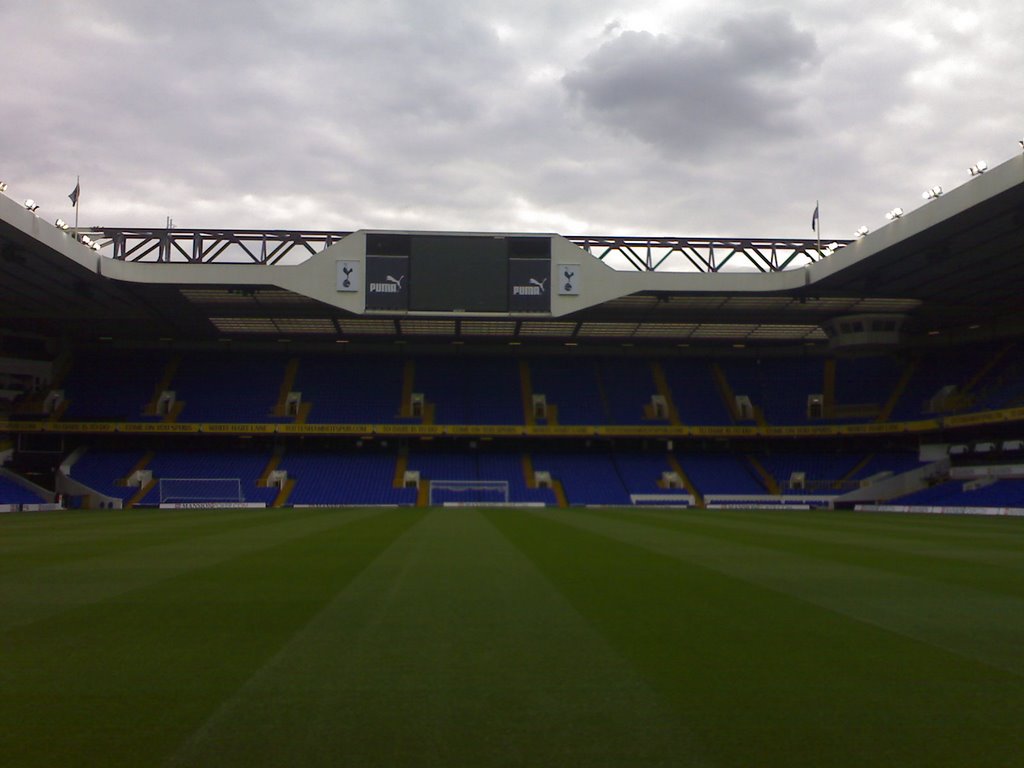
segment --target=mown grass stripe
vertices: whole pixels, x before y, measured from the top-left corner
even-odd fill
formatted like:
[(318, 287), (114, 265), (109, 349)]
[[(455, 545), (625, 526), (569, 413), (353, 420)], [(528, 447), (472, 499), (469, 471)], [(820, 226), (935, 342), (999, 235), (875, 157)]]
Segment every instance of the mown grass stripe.
[[(49, 513), (35, 516), (36, 525), (13, 528), (0, 521), (0, 581), (14, 574), (49, 564), (56, 560), (66, 564), (74, 561), (116, 555), (128, 549), (165, 545), (203, 535), (208, 535), (278, 522), (282, 517), (282, 510), (211, 510), (198, 513), (194, 510), (187, 513), (147, 510), (129, 512), (103, 513), (72, 529), (55, 530)], [(288, 512), (288, 519), (293, 521), (321, 514), (324, 510), (297, 510)], [(73, 515), (79, 518), (88, 518), (94, 513), (56, 513), (57, 518)]]
[[(487, 515), (610, 642), (644, 674), (695, 731), (717, 764), (743, 766), (1012, 765), (1024, 748), (1017, 712), (1024, 711), (1024, 682), (1020, 678), (830, 610), (713, 567), (731, 559), (758, 556), (748, 548), (732, 547), (714, 539), (688, 536), (575, 512), (522, 513), (502, 510)], [(813, 572), (797, 561), (801, 577), (827, 582), (836, 575), (826, 562)], [(764, 564), (784, 570), (792, 558), (779, 556)], [(671, 540), (660, 554), (650, 545), (657, 536)], [(716, 554), (701, 559), (699, 552), (718, 549)]]
[(370, 566), (180, 749), (175, 765), (530, 766), (698, 765), (704, 761), (686, 726), (536, 570), (532, 564), (474, 510), (433, 510)]
[(153, 556), (148, 565), (154, 574), (149, 585), (0, 634), (0, 739), (5, 763), (18, 766), (92, 764), (136, 766), (155, 765), (332, 598), (336, 593), (420, 517), (416, 512), (356, 516), (335, 511), (331, 525), (302, 529), (292, 537), (282, 528), (278, 544), (236, 548), (227, 556), (169, 578), (162, 572), (179, 564)]
[[(996, 549), (1019, 550), (1024, 543), (1024, 529), (1019, 518), (991, 516), (904, 514), (822, 510), (818, 511), (784, 511), (767, 509), (756, 512), (765, 524), (782, 527), (792, 527), (835, 532), (847, 532), (894, 540), (907, 539), (917, 542), (931, 541), (937, 544), (951, 544), (965, 548), (977, 547), (985, 551)], [(742, 521), (749, 519), (750, 510), (721, 509), (712, 511), (717, 517)]]
[[(289, 538), (295, 538), (335, 527), (341, 518), (354, 519), (377, 513), (366, 510), (321, 510), (314, 514), (293, 516), (281, 510), (271, 517), (256, 515), (255, 522), (243, 513), (212, 527), (186, 528), (182, 533), (157, 543), (127, 542), (111, 551), (86, 558), (67, 556), (48, 563), (44, 561), (36, 567), (0, 577), (0, 632), (46, 618), (70, 609), (148, 587), (156, 581), (172, 578), (242, 554), (272, 547)], [(119, 533), (115, 517), (113, 526), (107, 526), (109, 537), (117, 541)], [(198, 518), (205, 512), (192, 512)]]
[(646, 525), (634, 520), (599, 513), (557, 512), (558, 518), (570, 524), (756, 584), (855, 619), (1017, 675), (1024, 675), (1024, 656), (1019, 651), (1024, 635), (1024, 601), (1012, 596), (900, 575), (876, 569), (799, 555), (696, 530), (674, 531)]
[[(699, 533), (736, 542), (882, 570), (932, 581), (943, 581), (976, 589), (1024, 598), (1024, 549), (1011, 551), (1000, 548), (983, 550), (971, 546), (957, 547), (954, 542), (944, 542), (941, 547), (930, 541), (915, 541), (909, 534), (896, 540), (818, 527), (779, 526), (765, 523), (765, 514), (773, 520), (788, 513), (753, 513), (744, 518), (731, 517), (724, 519), (715, 512), (685, 512), (669, 516), (639, 514), (627, 511), (609, 512), (598, 513), (629, 521), (680, 531)], [(927, 525), (927, 521), (918, 521), (919, 526)], [(1018, 526), (1024, 529), (1024, 520)]]

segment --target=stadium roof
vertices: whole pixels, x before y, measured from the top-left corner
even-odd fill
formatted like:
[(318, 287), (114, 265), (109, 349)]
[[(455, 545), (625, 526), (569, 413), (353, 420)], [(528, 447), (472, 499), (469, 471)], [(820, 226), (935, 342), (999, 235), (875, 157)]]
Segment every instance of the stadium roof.
[[(102, 337), (138, 341), (240, 339), (512, 341), (523, 342), (672, 344), (705, 343), (811, 343), (825, 340), (822, 324), (837, 317), (861, 314), (905, 315), (904, 331), (924, 337), (929, 333), (989, 336), (1021, 332), (1020, 292), (1024, 282), (1024, 156), (1018, 156), (822, 259), (805, 241), (690, 240), (666, 238), (571, 238), (564, 242), (582, 261), (600, 266), (600, 290), (580, 306), (553, 301), (550, 315), (350, 312), (312, 272), (321, 253), (346, 241), (344, 233), (275, 233), (269, 253), (264, 232), (260, 252), (250, 247), (248, 263), (221, 263), (216, 250), (244, 238), (244, 233), (206, 233), (204, 249), (187, 252), (173, 233), (97, 228), (88, 230), (103, 246), (96, 252), (7, 197), (0, 195), (0, 330), (87, 339)], [(284, 266), (281, 257), (298, 252), (312, 254), (299, 265)], [(131, 251), (125, 245), (128, 235), (156, 245)]]

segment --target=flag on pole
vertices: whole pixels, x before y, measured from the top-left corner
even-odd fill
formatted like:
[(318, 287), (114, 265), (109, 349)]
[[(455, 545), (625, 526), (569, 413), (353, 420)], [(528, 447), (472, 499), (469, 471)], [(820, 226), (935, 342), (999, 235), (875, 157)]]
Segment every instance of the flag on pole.
[(76, 182), (76, 186), (73, 190), (69, 195), (69, 197), (74, 207), (77, 207), (80, 193), (80, 182)]
[(818, 227), (819, 219), (819, 205), (817, 202), (812, 217), (812, 231), (817, 231)]

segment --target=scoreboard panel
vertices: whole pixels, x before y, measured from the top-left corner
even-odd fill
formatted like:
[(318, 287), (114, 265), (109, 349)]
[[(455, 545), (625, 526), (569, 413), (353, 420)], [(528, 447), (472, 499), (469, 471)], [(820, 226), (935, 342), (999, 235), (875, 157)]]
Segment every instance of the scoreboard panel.
[(550, 312), (551, 241), (549, 236), (524, 236), (370, 233), (366, 235), (366, 266), (365, 270), (366, 310), (381, 311), (519, 313)]
[(412, 241), (409, 309), (415, 311), (465, 311), (508, 312), (508, 263), (507, 244), (504, 238), (469, 236), (444, 236), (417, 236)]

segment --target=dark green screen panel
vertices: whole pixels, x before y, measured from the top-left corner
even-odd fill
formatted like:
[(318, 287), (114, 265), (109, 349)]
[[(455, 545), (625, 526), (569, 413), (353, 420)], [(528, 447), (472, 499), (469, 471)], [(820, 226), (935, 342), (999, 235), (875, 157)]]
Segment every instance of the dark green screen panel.
[(508, 310), (508, 246), (505, 238), (484, 236), (417, 235), (412, 237), (410, 268), (411, 275), (409, 309), (415, 311), (449, 311), (453, 310), (503, 312)]

